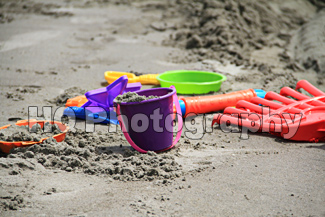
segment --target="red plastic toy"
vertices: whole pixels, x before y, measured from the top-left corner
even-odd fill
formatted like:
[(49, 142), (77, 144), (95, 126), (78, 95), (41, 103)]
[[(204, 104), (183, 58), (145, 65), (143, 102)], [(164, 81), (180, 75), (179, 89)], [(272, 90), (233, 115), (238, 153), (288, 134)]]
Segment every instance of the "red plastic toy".
[[(27, 126), (27, 125), (31, 128), (34, 124), (38, 123), (43, 129), (45, 122), (49, 122), (52, 124), (57, 124), (60, 129), (63, 132), (52, 136), (58, 142), (60, 142), (64, 140), (67, 132), (70, 128), (68, 126), (60, 122), (54, 121), (55, 122), (43, 120), (29, 119), (31, 120), (21, 120), (16, 122), (16, 125), (21, 126)], [(41, 139), (41, 140), (37, 142), (33, 141), (16, 141), (14, 142), (0, 141), (0, 150), (5, 153), (10, 153), (10, 150), (17, 147), (27, 147), (35, 144), (39, 144), (43, 142), (45, 140), (49, 138), (50, 137), (46, 137)], [(6, 125), (1, 127), (0, 126), (0, 130), (8, 127), (11, 125)]]
[[(183, 114), (185, 116), (186, 116), (190, 113), (199, 114), (210, 113), (208, 112), (218, 111), (222, 110), (229, 106), (235, 106), (237, 101), (242, 100), (249, 100), (252, 98), (257, 96), (256, 92), (252, 89), (250, 89), (246, 90), (238, 91), (220, 95), (201, 96), (191, 97), (180, 97), (179, 99), (183, 101), (185, 105), (186, 111), (185, 115)], [(266, 93), (263, 90), (264, 94)]]
[[(219, 114), (215, 115), (212, 124), (216, 123), (220, 124), (235, 125), (247, 128), (253, 132), (268, 132), (274, 135), (280, 136), (286, 139), (298, 141), (318, 142), (325, 141), (325, 93), (315, 87), (306, 80), (300, 80), (296, 86), (296, 90), (286, 87), (282, 88), (279, 94), (272, 92), (268, 92), (264, 99), (256, 97), (252, 98), (249, 102), (242, 100), (236, 104), (236, 108), (228, 107), (224, 110), (224, 114)], [(295, 91), (301, 88), (303, 89), (315, 97), (311, 97)], [(279, 101), (275, 103), (273, 100)]]

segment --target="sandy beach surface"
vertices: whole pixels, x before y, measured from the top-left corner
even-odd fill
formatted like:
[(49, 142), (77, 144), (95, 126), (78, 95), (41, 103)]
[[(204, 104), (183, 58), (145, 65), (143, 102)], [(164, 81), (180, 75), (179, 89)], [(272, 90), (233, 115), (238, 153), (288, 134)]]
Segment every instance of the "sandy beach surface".
[[(281, 1), (246, 1), (227, 0), (223, 1), (201, 0), (193, 1), (177, 0), (166, 1), (62, 0), (57, 1), (29, 0), (0, 0), (0, 126), (14, 123), (18, 120), (28, 119), (28, 107), (37, 105), (39, 117), (44, 106), (52, 106), (52, 112), (59, 108), (56, 114), (58, 119), (62, 114), (64, 102), (68, 98), (83, 94), (87, 91), (107, 86), (104, 76), (105, 71), (121, 71), (141, 73), (162, 73), (168, 70), (186, 69), (220, 72), (228, 77), (217, 94), (253, 88), (277, 92), (285, 85), (294, 88), (298, 80), (305, 79), (325, 92), (325, 14), (324, 3), (315, 0)], [(247, 137), (241, 139), (241, 133), (225, 133), (217, 125), (210, 127), (214, 113), (186, 120), (183, 134), (176, 147), (168, 152), (141, 154), (132, 149), (117, 125), (96, 125), (94, 133), (85, 133), (85, 121), (79, 121), (68, 133), (65, 141), (58, 143), (51, 138), (40, 145), (15, 149), (8, 155), (2, 153), (0, 159), (0, 216), (325, 216), (325, 142), (311, 143), (290, 141), (265, 133), (249, 133)], [(143, 89), (154, 87), (149, 85), (143, 85)]]

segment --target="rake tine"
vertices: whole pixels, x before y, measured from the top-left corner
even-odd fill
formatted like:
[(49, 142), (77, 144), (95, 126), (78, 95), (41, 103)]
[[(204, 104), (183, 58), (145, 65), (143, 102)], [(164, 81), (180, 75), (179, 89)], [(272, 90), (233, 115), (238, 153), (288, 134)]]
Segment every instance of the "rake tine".
[(219, 125), (220, 117), (223, 115), (221, 114), (216, 114), (215, 116), (214, 114), (213, 120), (211, 126), (211, 127), (216, 123), (218, 123)]
[(278, 109), (284, 106), (278, 103), (274, 102), (264, 99), (257, 97), (255, 97), (251, 99), (250, 102), (253, 103), (258, 104), (256, 105), (261, 104), (262, 104), (262, 105), (270, 107), (272, 109)]
[(232, 107), (228, 107), (224, 110), (224, 114), (231, 114), (229, 115), (233, 114), (237, 114), (239, 115), (245, 113), (249, 113), (249, 111), (242, 109)]
[[(288, 87), (283, 87), (280, 92), (281, 95), (286, 96), (291, 96), (299, 100), (309, 99), (311, 98), (294, 90)], [(313, 105), (314, 106), (325, 106), (325, 103), (322, 102), (317, 100), (312, 100), (309, 104)]]
[(320, 101), (319, 99), (314, 99), (316, 100), (312, 100), (311, 103), (312, 104), (316, 106), (325, 106), (325, 103)]
[(252, 112), (255, 112), (261, 114), (266, 115), (274, 111), (271, 109), (267, 109), (260, 106), (244, 100), (241, 100), (237, 102), (236, 107), (237, 108), (242, 108), (249, 109), (251, 113)]
[[(258, 129), (259, 132), (261, 129), (261, 123), (257, 122), (259, 121), (253, 121), (241, 119), (243, 120), (239, 121), (239, 126), (245, 127), (249, 129)], [(254, 126), (251, 124), (254, 123)]]
[[(239, 120), (239, 118), (230, 116), (231, 115), (218, 114), (216, 115), (215, 115), (213, 119), (211, 127), (212, 126), (216, 123), (218, 124), (222, 123), (221, 122), (223, 123), (226, 122), (229, 120), (230, 124), (238, 124)], [(222, 122), (223, 121), (221, 121), (222, 116), (223, 117), (227, 117), (227, 121)]]
[[(290, 99), (286, 97), (280, 95), (276, 93), (271, 91), (272, 92), (268, 92), (265, 96), (265, 99), (272, 100), (276, 100), (283, 103), (287, 105), (293, 103), (297, 102), (297, 101)], [(310, 108), (314, 107), (314, 106), (306, 104), (301, 104), (300, 106), (299, 104), (299, 109), (303, 109)], [(301, 112), (296, 110), (295, 110), (292, 112)]]
[[(235, 117), (227, 115), (223, 116), (217, 121), (219, 125), (226, 123), (230, 125), (234, 125), (241, 126), (251, 129), (259, 129), (260, 131), (261, 125), (261, 121), (248, 120)], [(257, 119), (260, 120), (262, 119)], [(223, 117), (225, 118), (222, 118)]]
[(280, 95), (272, 91), (268, 91), (270, 92), (267, 92), (264, 98), (268, 100), (276, 100), (283, 103), (287, 105), (293, 103), (297, 102), (296, 101)]
[[(254, 120), (257, 120), (261, 118), (262, 117), (258, 114), (249, 112), (249, 111), (244, 110), (236, 108), (230, 107), (229, 107), (224, 110), (224, 114), (228, 114), (233, 116), (234, 115), (238, 115), (238, 117), (242, 118), (247, 115), (248, 116)], [(255, 114), (258, 116), (256, 117), (257, 116), (252, 116), (249, 114)]]
[(310, 99), (308, 98), (311, 98), (294, 90), (288, 87), (283, 87), (280, 91), (280, 95), (285, 96), (290, 96), (297, 99), (298, 100)]
[(325, 93), (320, 90), (311, 84), (306, 80), (301, 80), (297, 82), (296, 89), (297, 90), (301, 88), (302, 88), (312, 95), (315, 96), (324, 96), (325, 94)]

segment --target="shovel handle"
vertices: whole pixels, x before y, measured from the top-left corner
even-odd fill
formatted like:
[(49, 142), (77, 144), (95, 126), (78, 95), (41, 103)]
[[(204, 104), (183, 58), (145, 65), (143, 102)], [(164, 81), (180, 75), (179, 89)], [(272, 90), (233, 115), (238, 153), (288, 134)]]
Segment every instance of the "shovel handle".
[(160, 85), (160, 82), (155, 78), (160, 74), (144, 74), (146, 75), (141, 75), (137, 77), (139, 82), (142, 84), (149, 84), (156, 85)]
[(249, 100), (257, 96), (254, 90), (255, 89), (246, 89), (248, 90), (243, 90), (225, 94), (219, 95), (202, 96), (190, 97), (180, 97), (180, 99), (184, 101), (186, 110), (186, 116), (190, 113), (197, 114), (202, 114), (217, 111), (224, 110), (226, 107), (231, 106), (235, 106), (238, 101), (241, 100)]

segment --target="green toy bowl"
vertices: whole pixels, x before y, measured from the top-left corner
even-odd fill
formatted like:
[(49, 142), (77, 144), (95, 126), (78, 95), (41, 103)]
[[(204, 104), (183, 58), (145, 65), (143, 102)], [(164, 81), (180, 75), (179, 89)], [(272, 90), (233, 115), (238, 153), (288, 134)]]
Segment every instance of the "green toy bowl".
[(175, 86), (177, 93), (184, 94), (203, 94), (211, 92), (215, 92), (219, 90), (221, 86), (222, 82), (226, 81), (226, 76), (218, 73), (203, 71), (174, 70), (176, 71), (167, 71), (157, 76), (157, 80), (159, 80), (161, 87), (169, 87), (173, 84)]

